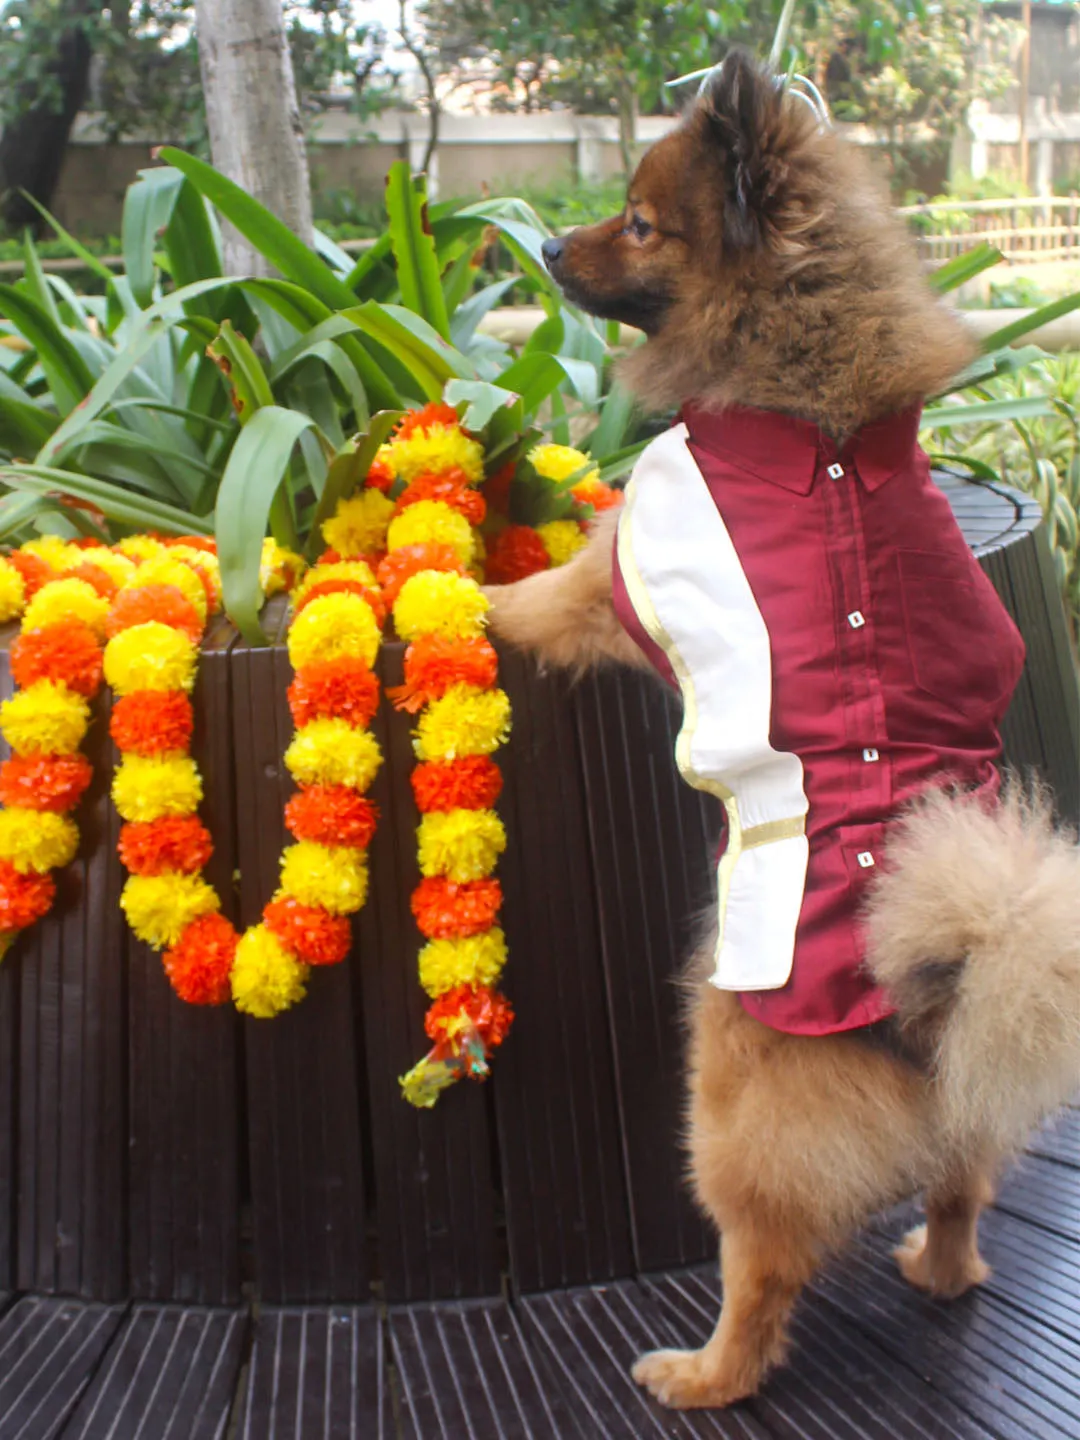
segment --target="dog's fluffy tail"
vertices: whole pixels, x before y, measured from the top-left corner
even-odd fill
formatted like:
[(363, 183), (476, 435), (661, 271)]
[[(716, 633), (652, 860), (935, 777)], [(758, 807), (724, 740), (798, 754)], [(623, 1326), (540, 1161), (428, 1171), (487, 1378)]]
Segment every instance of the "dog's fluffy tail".
[(950, 1145), (1008, 1155), (1021, 1146), (1036, 1123), (1071, 1098), (1080, 1086), (1080, 853), (1072, 835), (1054, 829), (1047, 797), (1010, 784), (997, 810), (969, 797), (932, 793), (912, 810), (891, 842), (868, 911), (870, 968), (895, 999), (902, 1020), (935, 1038), (939, 1114)]

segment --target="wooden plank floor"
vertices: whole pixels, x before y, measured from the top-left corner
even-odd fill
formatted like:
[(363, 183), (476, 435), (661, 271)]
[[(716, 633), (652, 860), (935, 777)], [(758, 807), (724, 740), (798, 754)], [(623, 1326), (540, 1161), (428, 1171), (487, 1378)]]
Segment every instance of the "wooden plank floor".
[(948, 1306), (927, 1299), (901, 1281), (888, 1252), (918, 1212), (910, 1205), (884, 1218), (819, 1279), (797, 1313), (791, 1362), (756, 1399), (722, 1414), (665, 1412), (633, 1385), (627, 1371), (637, 1352), (658, 1345), (698, 1345), (712, 1329), (721, 1299), (714, 1268), (701, 1266), (610, 1284), (538, 1294), (513, 1304), (501, 1300), (394, 1306), (265, 1307), (259, 1310), (138, 1303), (126, 1307), (50, 1297), (0, 1296), (0, 1440), (358, 1440), (654, 1440), (710, 1436), (717, 1440), (1076, 1440), (1080, 1433), (1080, 1109), (1037, 1137), (983, 1222), (983, 1250), (995, 1273), (980, 1291)]

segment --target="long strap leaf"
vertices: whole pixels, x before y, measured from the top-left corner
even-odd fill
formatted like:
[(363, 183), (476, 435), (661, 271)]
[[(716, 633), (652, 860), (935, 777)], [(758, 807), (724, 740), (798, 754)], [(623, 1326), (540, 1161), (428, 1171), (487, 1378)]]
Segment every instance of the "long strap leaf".
[(450, 331), (435, 245), (427, 218), (426, 194), (423, 177), (411, 178), (406, 161), (394, 161), (387, 176), (386, 196), (390, 241), (396, 263), (402, 304), (425, 320), (445, 341), (450, 339)]

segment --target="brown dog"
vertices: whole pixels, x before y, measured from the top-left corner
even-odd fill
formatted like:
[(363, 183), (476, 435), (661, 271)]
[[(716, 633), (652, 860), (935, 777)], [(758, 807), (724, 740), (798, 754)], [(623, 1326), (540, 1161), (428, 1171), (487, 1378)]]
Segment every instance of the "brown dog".
[[(705, 983), (714, 945), (704, 947), (690, 977), (688, 1145), (696, 1197), (720, 1229), (725, 1304), (715, 1334), (700, 1352), (656, 1352), (639, 1358), (633, 1376), (667, 1405), (720, 1407), (753, 1393), (784, 1352), (788, 1316), (819, 1263), (880, 1208), (925, 1189), (928, 1220), (896, 1252), (900, 1268), (913, 1285), (952, 1298), (987, 1276), (977, 1245), (977, 1222), (1000, 1169), (1039, 1118), (1069, 1097), (1080, 1079), (1080, 873), (1071, 841), (1052, 832), (1043, 807), (1012, 791), (995, 811), (936, 793), (909, 815), (880, 869), (868, 911), (869, 967), (897, 1004), (901, 1044), (870, 1046), (856, 1032), (811, 1038), (770, 1028), (751, 1017), (735, 995)], [(625, 214), (546, 244), (546, 260), (568, 297), (594, 314), (638, 325), (649, 339), (624, 362), (623, 375), (646, 407), (692, 402), (709, 411), (736, 404), (800, 417), (839, 441), (943, 388), (970, 356), (961, 325), (929, 293), (907, 239), (854, 153), (819, 129), (811, 113), (747, 60), (732, 56), (677, 128), (646, 155), (630, 185)], [(611, 552), (616, 517), (605, 516), (584, 551), (565, 567), (491, 593), (493, 631), (551, 664), (580, 669), (605, 661), (646, 665), (613, 610)]]

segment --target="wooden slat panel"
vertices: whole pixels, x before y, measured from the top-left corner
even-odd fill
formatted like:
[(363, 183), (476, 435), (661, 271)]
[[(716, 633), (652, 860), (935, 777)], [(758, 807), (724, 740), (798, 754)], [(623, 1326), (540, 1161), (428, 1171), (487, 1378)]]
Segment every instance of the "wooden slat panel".
[[(365, 1220), (351, 975), (348, 965), (313, 970), (304, 1002), (272, 1021), (246, 1019), (247, 1097), (255, 1255), (261, 1299), (273, 1303), (366, 1299), (369, 1292), (364, 1240)], [(278, 885), (280, 853), (288, 838), (283, 822), (283, 807), (293, 787), (281, 759), (293, 731), (285, 694), (291, 673), (284, 648), (251, 649), (238, 642), (231, 655), (237, 810), (237, 852), (241, 875), (241, 920), (253, 924)]]
[(240, 1440), (337, 1440), (389, 1440), (394, 1433), (386, 1387), (381, 1324), (371, 1308), (296, 1309), (268, 1307), (259, 1314), (250, 1362), (245, 1406), (238, 1434)]
[(77, 859), (57, 876), (57, 899), (51, 914), (18, 942), (5, 963), (20, 966), (18, 1277), (19, 1288), (111, 1299), (126, 1294), (126, 925), (118, 903), (124, 877), (115, 848), (120, 823), (108, 797), (112, 770), (105, 698), (99, 696), (84, 751), (94, 767), (94, 779), (76, 815), (82, 837)]
[(515, 1312), (502, 1302), (483, 1301), (464, 1304), (432, 1306), (415, 1305), (389, 1314), (392, 1352), (403, 1401), (403, 1433), (407, 1440), (515, 1440), (584, 1440), (590, 1432), (581, 1430), (565, 1397), (551, 1384)]
[[(397, 1079), (431, 1047), (422, 1027), (427, 1001), (416, 976), (420, 939), (410, 909), (410, 896), (417, 882), (416, 815), (409, 778), (415, 761), (410, 740), (411, 718), (394, 712), (384, 700), (375, 727), (386, 760), (370, 793), (382, 817), (371, 849), (371, 894), (359, 917), (353, 961), (361, 987), (380, 1262), (386, 1298), (394, 1301), (499, 1294), (500, 1284), (488, 1095), (482, 1087), (468, 1082), (453, 1086), (431, 1111), (414, 1111), (401, 1097)], [(387, 645), (379, 663), (385, 686), (401, 683), (403, 646)]]
[(511, 840), (500, 867), (505, 899), (503, 920), (511, 953), (504, 986), (518, 1011), (511, 1038), (494, 1059), (494, 1083), (513, 1285), (524, 1292), (627, 1276), (633, 1269), (611, 1045), (596, 915), (597, 903), (577, 737), (566, 681), (538, 676), (532, 662), (504, 655), (500, 663), (501, 682), (511, 695), (515, 725), (509, 747), (499, 754), (506, 783), (500, 808)]
[(674, 766), (675, 706), (658, 683), (630, 673), (607, 673), (581, 683), (574, 692), (600, 919), (600, 936), (609, 996), (637, 1266), (646, 1271), (699, 1260), (715, 1253), (716, 1240), (690, 1202), (678, 1140), (682, 1109), (683, 1046), (675, 979), (690, 954), (695, 918), (709, 903), (715, 887), (712, 868), (719, 830), (719, 806), (684, 785)]
[(247, 1318), (241, 1311), (183, 1308), (176, 1306), (136, 1305), (113, 1340), (75, 1414), (63, 1431), (63, 1440), (221, 1440), (228, 1419), (240, 1365)]
[(5, 1440), (55, 1440), (90, 1380), (124, 1315), (124, 1306), (33, 1296), (20, 1299), (0, 1320), (0, 1432)]
[[(227, 1305), (239, 1299), (239, 1069), (236, 1016), (230, 1004), (217, 1009), (188, 1005), (174, 995), (163, 972), (160, 955), (130, 937), (130, 1220), (131, 1294), (151, 1299)], [(236, 919), (233, 874), (236, 865), (229, 668), (229, 651), (235, 634), (230, 627), (219, 623), (207, 638), (194, 697), (196, 724), (194, 750), (204, 782), (203, 817), (214, 840), (215, 852), (205, 876), (217, 889), (226, 914)]]

